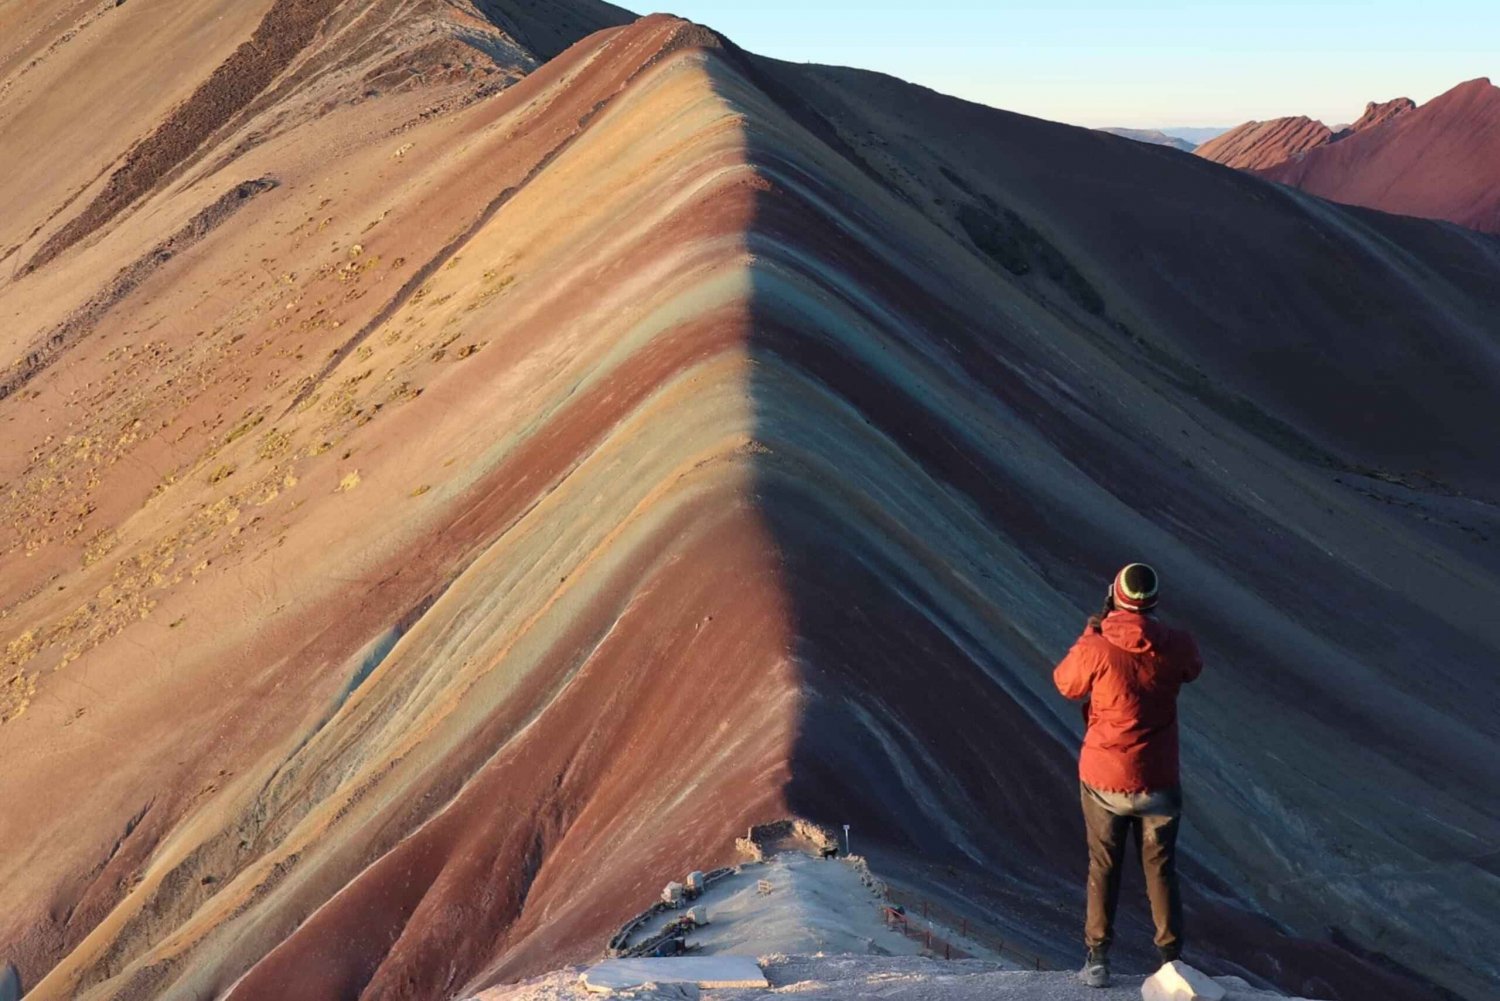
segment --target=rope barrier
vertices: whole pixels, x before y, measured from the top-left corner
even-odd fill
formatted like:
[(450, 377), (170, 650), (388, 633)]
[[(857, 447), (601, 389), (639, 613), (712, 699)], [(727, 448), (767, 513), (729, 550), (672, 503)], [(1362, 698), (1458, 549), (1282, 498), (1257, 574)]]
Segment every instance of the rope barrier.
[[(1012, 961), (1039, 971), (1047, 968), (1042, 957), (1010, 944), (998, 932), (981, 930), (966, 917), (941, 907), (924, 898), (891, 888), (886, 893), (893, 904), (884, 910), (887, 925), (901, 931), (906, 937), (923, 939), (925, 949), (934, 954), (941, 950), (945, 959), (979, 958), (957, 944), (934, 932), (933, 920), (951, 929), (957, 929), (962, 939), (978, 945)], [(918, 909), (926, 928), (914, 929), (910, 919)]]

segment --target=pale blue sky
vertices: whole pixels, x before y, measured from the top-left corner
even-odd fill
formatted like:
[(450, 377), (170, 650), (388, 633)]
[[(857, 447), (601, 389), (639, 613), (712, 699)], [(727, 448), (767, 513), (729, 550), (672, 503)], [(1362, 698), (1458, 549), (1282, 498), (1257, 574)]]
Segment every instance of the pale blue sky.
[[(877, 69), (961, 97), (1036, 116), (1090, 126), (1228, 125), (1291, 114), (1307, 114), (1333, 125), (1354, 120), (1368, 101), (1408, 96), (1421, 103), (1464, 80), (1482, 76), (1500, 80), (1500, 0), (1349, 0), (1110, 3), (1099, 0), (1062, 0), (1021, 2), (965, 0), (658, 0), (666, 9), (717, 29), (747, 49), (779, 58)], [(641, 14), (652, 8), (625, 0)]]

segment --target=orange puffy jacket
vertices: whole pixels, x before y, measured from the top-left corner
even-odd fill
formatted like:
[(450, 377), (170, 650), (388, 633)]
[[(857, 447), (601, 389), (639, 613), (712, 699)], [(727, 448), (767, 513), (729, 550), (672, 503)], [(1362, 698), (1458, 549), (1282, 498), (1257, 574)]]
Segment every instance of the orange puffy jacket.
[(1179, 748), (1176, 705), (1180, 686), (1197, 678), (1203, 666), (1196, 643), (1190, 633), (1164, 625), (1148, 615), (1118, 610), (1109, 612), (1097, 629), (1090, 625), (1054, 670), (1054, 681), (1060, 693), (1071, 700), (1088, 699), (1086, 735), (1079, 762), (1080, 780), (1099, 790), (1121, 792), (1143, 792), (1170, 788), (1179, 785)]

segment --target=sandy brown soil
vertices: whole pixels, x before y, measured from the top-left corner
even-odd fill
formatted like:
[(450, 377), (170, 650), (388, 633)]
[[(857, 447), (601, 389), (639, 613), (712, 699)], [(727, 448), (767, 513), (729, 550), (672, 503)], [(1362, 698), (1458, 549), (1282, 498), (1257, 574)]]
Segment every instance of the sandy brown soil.
[[(746, 825), (796, 814), (855, 828), (896, 855), (1067, 911), (1080, 896), (1070, 708), (1049, 693), (1048, 673), (1116, 563), (1146, 554), (1164, 571), (1172, 612), (1202, 636), (1211, 669), (1184, 706), (1193, 912), (1204, 962), (1327, 996), (1433, 997), (1432, 981), (1477, 998), (1496, 910), (1494, 673), (1500, 484), (1486, 415), (1499, 388), (1500, 244), (1453, 227), (1342, 208), (1166, 150), (979, 108), (871, 74), (761, 62), (695, 25), (591, 4), (244, 4), (217, 16), (171, 0), (6, 6), (0, 129), (27, 141), (0, 143), (0, 506), (0, 886), (0, 961), (15, 960), (34, 998), (445, 998), (585, 959), (670, 876), (725, 860)], [(316, 20), (287, 51), (242, 46), (290, 7)], [(216, 68), (252, 56), (275, 59), (221, 96)], [(1070, 964), (1073, 936), (1060, 921), (1039, 946)]]

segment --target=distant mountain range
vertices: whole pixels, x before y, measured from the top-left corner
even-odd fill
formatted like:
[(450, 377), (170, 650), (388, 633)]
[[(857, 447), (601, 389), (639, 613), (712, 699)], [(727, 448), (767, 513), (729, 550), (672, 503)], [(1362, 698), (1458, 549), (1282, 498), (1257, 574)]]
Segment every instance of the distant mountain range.
[(1146, 129), (1115, 127), (1101, 128), (1097, 130), (1126, 138), (1157, 145), (1165, 145), (1192, 153), (1199, 145), (1230, 130), (1229, 126), (1212, 126), (1210, 127), (1163, 127), (1159, 129)]
[(1151, 144), (1169, 146), (1190, 153), (1195, 150), (1196, 144), (1176, 136), (1167, 134), (1159, 130), (1118, 128), (1104, 128), (1097, 130), (1141, 142)]
[(1229, 130), (1230, 126), (1186, 127), (1177, 127), (1164, 127), (1160, 130), (1167, 134), (1195, 144), (1201, 144)]
[(1363, 115), (1351, 126), (1334, 130), (1318, 121), (1299, 116), (1243, 124), (1198, 147), (1195, 154), (1337, 201), (1400, 214), (1447, 220), (1485, 232), (1500, 233), (1500, 90), (1484, 77), (1463, 83), (1420, 107), (1407, 98), (1368, 104)]

